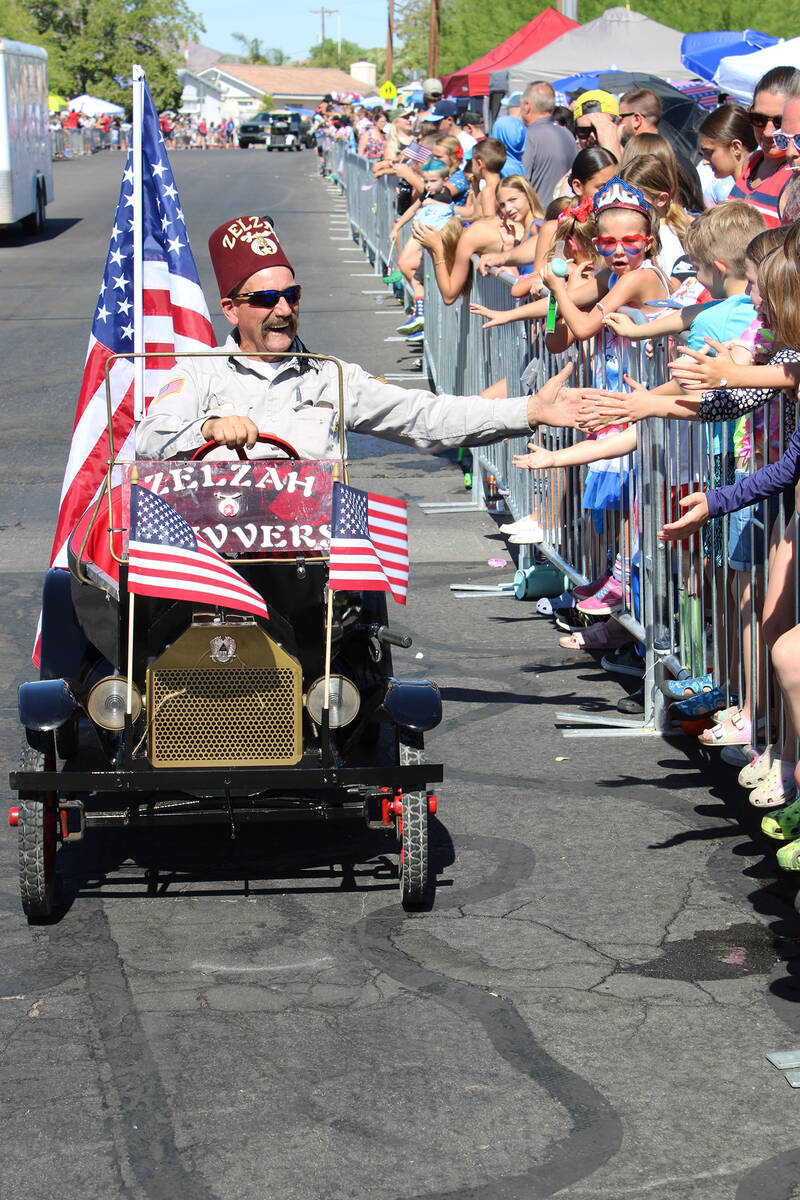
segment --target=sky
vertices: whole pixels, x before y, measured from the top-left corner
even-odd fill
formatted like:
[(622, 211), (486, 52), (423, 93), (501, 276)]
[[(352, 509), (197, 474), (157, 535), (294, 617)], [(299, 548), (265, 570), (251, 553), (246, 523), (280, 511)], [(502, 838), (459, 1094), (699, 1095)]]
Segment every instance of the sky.
[[(243, 48), (230, 35), (237, 31), (249, 38), (258, 38), (264, 47), (281, 49), (292, 59), (306, 58), (310, 48), (320, 40), (320, 13), (311, 13), (312, 8), (338, 9), (341, 26), (341, 37), (367, 47), (385, 45), (387, 10), (384, 0), (306, 0), (295, 9), (293, 5), (274, 5), (263, 0), (240, 0), (235, 4), (221, 0), (189, 0), (189, 7), (200, 15), (207, 29), (198, 40), (203, 44), (224, 53), (240, 54)], [(337, 37), (337, 14), (325, 13), (325, 39)]]

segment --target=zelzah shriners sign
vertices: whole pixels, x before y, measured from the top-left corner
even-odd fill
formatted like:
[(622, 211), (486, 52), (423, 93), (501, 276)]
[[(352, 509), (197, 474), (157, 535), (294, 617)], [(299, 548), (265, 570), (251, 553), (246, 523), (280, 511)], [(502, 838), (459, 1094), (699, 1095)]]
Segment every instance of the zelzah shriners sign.
[[(227, 557), (249, 556), (310, 556), (329, 553), (333, 471), (342, 465), (331, 461), (285, 461), (262, 462), (138, 462), (139, 483), (166, 500), (215, 550)], [(131, 465), (126, 466), (122, 486), (129, 490)]]

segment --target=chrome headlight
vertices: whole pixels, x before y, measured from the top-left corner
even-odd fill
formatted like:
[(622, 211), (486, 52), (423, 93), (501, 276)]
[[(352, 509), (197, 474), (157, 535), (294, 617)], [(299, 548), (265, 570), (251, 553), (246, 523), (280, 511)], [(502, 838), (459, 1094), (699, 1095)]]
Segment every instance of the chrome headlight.
[[(333, 674), (330, 677), (329, 700), (329, 725), (331, 729), (344, 726), (352, 722), (360, 709), (360, 694), (355, 684), (343, 675)], [(309, 688), (304, 702), (310, 717), (316, 725), (321, 725), (325, 690), (325, 678), (320, 676)]]
[[(127, 679), (123, 676), (118, 675), (105, 677), (91, 688), (87, 701), (87, 712), (94, 723), (107, 730), (118, 731), (124, 728), (127, 700)], [(138, 718), (142, 709), (142, 696), (134, 684), (132, 688), (131, 718), (132, 722)]]

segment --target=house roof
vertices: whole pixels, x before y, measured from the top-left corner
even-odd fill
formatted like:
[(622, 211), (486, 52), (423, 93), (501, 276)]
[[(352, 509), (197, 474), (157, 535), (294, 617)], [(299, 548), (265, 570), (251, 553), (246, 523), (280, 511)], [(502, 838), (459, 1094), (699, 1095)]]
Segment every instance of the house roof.
[(281, 67), (246, 64), (215, 63), (209, 70), (217, 71), (256, 93), (315, 98), (334, 92), (355, 92), (362, 95), (376, 90), (366, 86), (363, 82), (338, 69), (329, 68)]

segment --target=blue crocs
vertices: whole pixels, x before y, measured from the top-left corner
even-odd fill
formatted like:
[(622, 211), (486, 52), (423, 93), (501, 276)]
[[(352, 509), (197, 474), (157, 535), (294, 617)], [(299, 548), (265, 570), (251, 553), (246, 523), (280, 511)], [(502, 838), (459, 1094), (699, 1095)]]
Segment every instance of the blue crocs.
[(712, 714), (731, 703), (735, 703), (735, 698), (731, 693), (730, 700), (724, 688), (714, 687), (708, 691), (704, 691), (697, 695), (690, 696), (671, 705), (671, 713), (682, 719), (690, 720), (697, 719)]
[(701, 676), (678, 679), (671, 679), (662, 681), (659, 687), (663, 694), (669, 699), (682, 700), (701, 693), (710, 691), (713, 687), (713, 679), (710, 673)]

